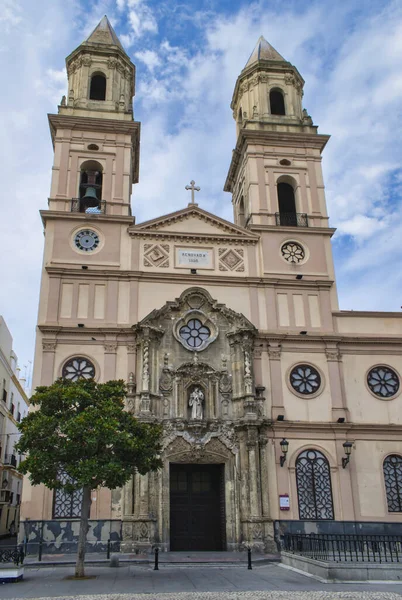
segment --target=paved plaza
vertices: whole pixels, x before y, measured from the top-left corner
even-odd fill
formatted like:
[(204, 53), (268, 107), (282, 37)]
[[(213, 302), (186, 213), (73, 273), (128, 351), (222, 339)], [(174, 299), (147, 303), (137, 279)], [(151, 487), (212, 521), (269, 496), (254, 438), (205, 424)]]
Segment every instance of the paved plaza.
[(30, 567), (25, 569), (24, 581), (14, 584), (5, 584), (0, 587), (0, 599), (27, 598), (33, 599), (46, 598), (92, 600), (149, 600), (153, 598), (160, 600), (328, 600), (336, 599), (400, 600), (402, 596), (402, 584), (327, 584), (272, 563), (267, 565), (256, 566), (250, 571), (245, 567), (192, 567), (162, 566), (159, 571), (154, 571), (150, 566), (126, 565), (115, 568), (107, 566), (89, 566), (85, 573), (93, 578), (79, 581), (68, 579), (74, 572), (73, 566), (41, 567)]

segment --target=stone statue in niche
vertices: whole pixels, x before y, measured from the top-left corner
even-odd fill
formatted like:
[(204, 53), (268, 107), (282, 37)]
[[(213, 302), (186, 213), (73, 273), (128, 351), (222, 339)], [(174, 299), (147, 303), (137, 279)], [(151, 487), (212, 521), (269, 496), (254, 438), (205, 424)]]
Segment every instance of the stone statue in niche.
[(189, 397), (189, 405), (191, 409), (191, 420), (203, 420), (203, 411), (204, 393), (199, 387), (195, 387), (191, 393)]

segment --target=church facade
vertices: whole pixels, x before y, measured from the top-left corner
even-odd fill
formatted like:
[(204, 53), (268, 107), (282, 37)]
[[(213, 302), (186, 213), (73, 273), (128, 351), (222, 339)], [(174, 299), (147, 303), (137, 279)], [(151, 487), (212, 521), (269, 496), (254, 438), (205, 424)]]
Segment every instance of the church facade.
[[(122, 551), (150, 550), (155, 543), (165, 550), (239, 550), (248, 544), (262, 551), (276, 551), (278, 538), (284, 531), (307, 532), (383, 533), (402, 529), (402, 315), (339, 310), (331, 247), (333, 229), (329, 226), (320, 158), (329, 136), (320, 134), (302, 105), (304, 82), (297, 69), (261, 38), (237, 80), (231, 106), (238, 134), (224, 188), (233, 197), (234, 223), (228, 222), (197, 206), (194, 182), (189, 186), (193, 199), (186, 208), (137, 225), (131, 213), (130, 193), (139, 176), (140, 125), (133, 116), (135, 69), (105, 16), (88, 39), (67, 58), (68, 94), (49, 121), (55, 155), (48, 209), (40, 211), (46, 231), (33, 385), (49, 385), (57, 378), (93, 377), (97, 380), (124, 379), (128, 386), (127, 408), (141, 419), (163, 423), (163, 469), (144, 476), (135, 473), (123, 490), (93, 490), (89, 539), (101, 547), (109, 537), (120, 538)], [(80, 493), (69, 495), (24, 483), (21, 531), (34, 543), (41, 534), (51, 549), (70, 548), (78, 529)]]

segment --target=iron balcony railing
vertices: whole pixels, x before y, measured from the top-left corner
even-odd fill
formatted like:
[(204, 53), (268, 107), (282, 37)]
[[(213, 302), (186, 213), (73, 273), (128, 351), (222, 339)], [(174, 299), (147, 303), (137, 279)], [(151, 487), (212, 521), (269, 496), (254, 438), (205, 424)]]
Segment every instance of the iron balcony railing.
[(6, 453), (4, 461), (5, 466), (6, 465), (10, 465), (14, 467), (17, 467), (17, 458), (14, 454), (8, 455)]
[(318, 560), (340, 562), (370, 562), (374, 563), (397, 562), (402, 562), (402, 535), (390, 535), (326, 534), (285, 534), (283, 545), (285, 551)]
[(92, 199), (89, 200), (85, 198), (73, 198), (71, 202), (71, 212), (75, 212), (89, 214), (106, 214), (106, 201), (102, 200), (97, 201)]
[(297, 227), (308, 227), (308, 218), (306, 213), (281, 213), (277, 212), (279, 213), (275, 213), (276, 225)]

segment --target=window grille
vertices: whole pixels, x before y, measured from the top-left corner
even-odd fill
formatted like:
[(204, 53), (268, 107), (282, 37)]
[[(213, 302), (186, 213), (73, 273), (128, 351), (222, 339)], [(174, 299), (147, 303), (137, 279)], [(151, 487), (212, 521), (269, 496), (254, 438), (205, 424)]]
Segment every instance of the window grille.
[(334, 519), (333, 501), (329, 463), (325, 456), (320, 452), (311, 448), (300, 453), (296, 461), (296, 480), (298, 497), (299, 517), (302, 520), (327, 520)]
[[(82, 488), (70, 493), (67, 492), (63, 489), (58, 489), (54, 490), (53, 518), (79, 518), (81, 515), (81, 510), (83, 490)], [(73, 479), (65, 472), (60, 472), (58, 479), (64, 484), (69, 483), (73, 483)]]
[(388, 510), (390, 512), (402, 512), (402, 456), (398, 455), (391, 455), (386, 457), (383, 463), (383, 469), (387, 500)]

